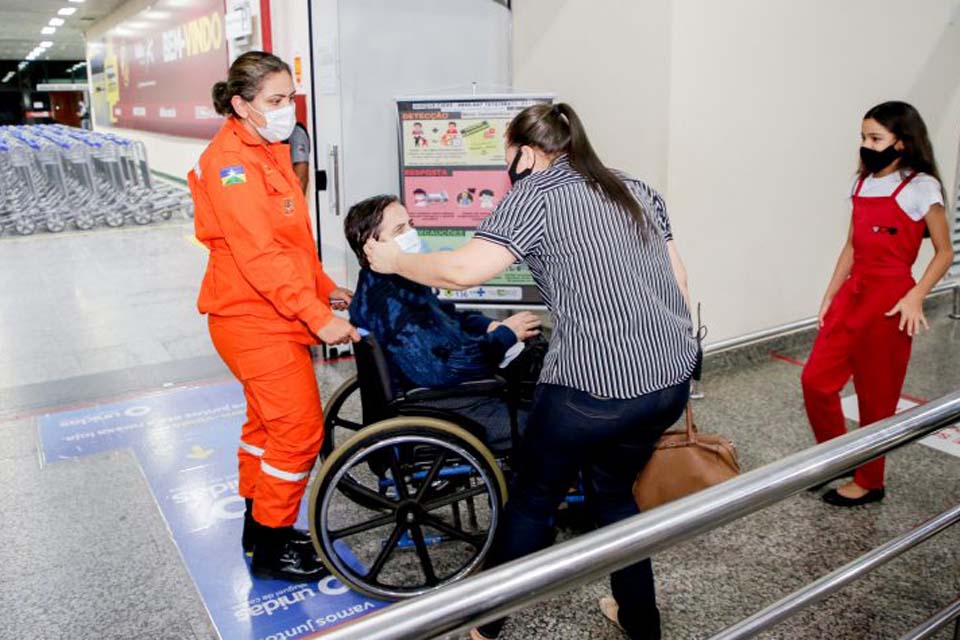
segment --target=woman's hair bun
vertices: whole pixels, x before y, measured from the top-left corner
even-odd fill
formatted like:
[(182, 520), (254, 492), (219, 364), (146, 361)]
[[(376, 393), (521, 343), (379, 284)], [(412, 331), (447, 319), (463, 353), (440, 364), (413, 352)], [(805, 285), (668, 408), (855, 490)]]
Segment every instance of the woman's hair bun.
[(231, 97), (229, 94), (227, 82), (223, 81), (219, 81), (214, 84), (211, 92), (213, 105), (216, 112), (221, 115), (228, 116), (233, 114), (233, 110), (231, 104)]

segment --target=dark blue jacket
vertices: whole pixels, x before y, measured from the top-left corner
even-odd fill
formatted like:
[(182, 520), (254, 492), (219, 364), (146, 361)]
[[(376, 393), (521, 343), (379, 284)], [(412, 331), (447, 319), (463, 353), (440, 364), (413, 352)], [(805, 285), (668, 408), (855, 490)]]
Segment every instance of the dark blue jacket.
[(473, 380), (487, 378), (495, 373), (505, 353), (517, 340), (512, 330), (502, 325), (488, 334), (487, 329), (493, 320), (479, 313), (456, 312), (453, 304), (441, 302), (431, 288), (417, 284), (395, 275), (382, 275), (363, 268), (360, 274), (349, 312), (352, 325), (369, 331), (376, 339), (386, 354), (395, 391), (403, 391), (420, 387), (446, 387)]

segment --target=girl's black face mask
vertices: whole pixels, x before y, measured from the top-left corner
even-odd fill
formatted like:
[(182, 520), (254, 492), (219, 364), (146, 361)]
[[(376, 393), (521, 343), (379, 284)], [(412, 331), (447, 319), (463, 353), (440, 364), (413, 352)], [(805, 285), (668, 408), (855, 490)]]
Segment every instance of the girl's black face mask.
[(522, 172), (518, 173), (517, 168), (522, 155), (519, 149), (513, 161), (508, 169), (508, 173), (511, 185), (516, 185), (518, 182), (532, 174), (532, 167), (528, 168)]
[(888, 167), (901, 156), (901, 152), (895, 148), (895, 144), (891, 144), (885, 150), (879, 151), (860, 146), (860, 158), (865, 168), (871, 173), (876, 173)]

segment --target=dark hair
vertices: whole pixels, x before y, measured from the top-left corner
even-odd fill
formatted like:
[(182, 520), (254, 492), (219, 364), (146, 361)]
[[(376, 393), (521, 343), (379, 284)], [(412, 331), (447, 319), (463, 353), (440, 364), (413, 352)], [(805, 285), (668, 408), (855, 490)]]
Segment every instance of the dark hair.
[(290, 74), (290, 67), (285, 62), (275, 55), (261, 51), (251, 51), (241, 55), (231, 64), (226, 82), (221, 81), (214, 84), (211, 91), (213, 106), (217, 113), (226, 116), (237, 115), (231, 103), (232, 96), (238, 95), (247, 101), (252, 101), (260, 90), (266, 77), (272, 73), (283, 72)]
[(379, 239), (379, 228), (382, 222), (385, 209), (392, 204), (400, 202), (395, 195), (378, 195), (364, 200), (353, 205), (348, 212), (344, 222), (344, 231), (349, 244), (356, 255), (361, 267), (368, 269), (369, 265), (364, 250), (364, 246), (371, 237)]
[(512, 120), (506, 131), (506, 139), (510, 145), (535, 147), (548, 154), (567, 153), (572, 167), (585, 178), (590, 186), (599, 191), (629, 214), (639, 225), (642, 238), (646, 240), (649, 222), (643, 206), (631, 192), (622, 179), (603, 164), (592, 147), (581, 120), (571, 106), (565, 103), (559, 103), (555, 105), (541, 104), (526, 108)]
[[(910, 104), (899, 101), (887, 101), (872, 108), (864, 115), (863, 120), (873, 119), (897, 138), (903, 145), (899, 168), (925, 173), (940, 181), (945, 203), (947, 201), (926, 126), (918, 111)], [(859, 166), (859, 175), (862, 180), (870, 174), (861, 162)]]

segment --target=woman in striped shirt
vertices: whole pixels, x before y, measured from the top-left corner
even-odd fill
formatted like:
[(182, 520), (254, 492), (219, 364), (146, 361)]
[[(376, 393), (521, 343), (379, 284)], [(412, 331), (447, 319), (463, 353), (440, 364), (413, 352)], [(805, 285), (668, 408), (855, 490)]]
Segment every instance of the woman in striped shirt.
[[(630, 487), (650, 456), (658, 437), (679, 418), (689, 397), (689, 381), (698, 359), (698, 345), (693, 333), (683, 266), (675, 247), (663, 199), (643, 182), (605, 167), (594, 152), (578, 116), (568, 104), (532, 106), (519, 114), (508, 127), (506, 159), (514, 186), (466, 245), (454, 251), (421, 255), (403, 254), (395, 244), (370, 240), (364, 249), (374, 271), (399, 274), (420, 284), (447, 289), (464, 289), (484, 283), (518, 261), (525, 261), (553, 318), (553, 330), (504, 516), (489, 562), (503, 563), (548, 546), (552, 540), (554, 515), (564, 494), (582, 471), (589, 504), (599, 525), (608, 525), (638, 513)], [(611, 575), (613, 599), (601, 599), (601, 610), (633, 638), (660, 638), (660, 627), (651, 564), (647, 559)], [(503, 620), (471, 631), (474, 639), (497, 637)]]

